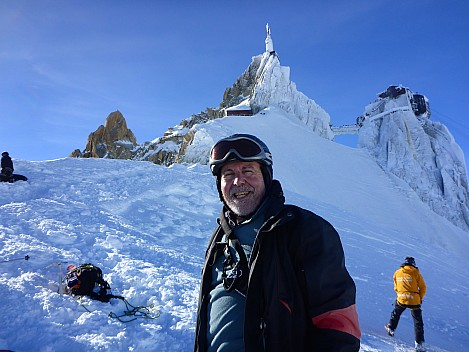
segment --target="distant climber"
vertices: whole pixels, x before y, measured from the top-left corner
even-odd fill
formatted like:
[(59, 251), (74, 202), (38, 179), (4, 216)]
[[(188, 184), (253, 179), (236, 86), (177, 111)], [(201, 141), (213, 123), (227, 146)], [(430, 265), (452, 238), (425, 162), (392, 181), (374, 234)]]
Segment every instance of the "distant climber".
[(7, 182), (12, 183), (19, 180), (26, 181), (28, 180), (26, 176), (15, 174), (12, 172), (14, 171), (13, 162), (7, 151), (3, 151), (2, 154), (1, 163), (0, 182)]
[(11, 173), (14, 171), (13, 162), (7, 151), (3, 151), (5, 152), (2, 152), (1, 163), (1, 173), (4, 174), (8, 168)]

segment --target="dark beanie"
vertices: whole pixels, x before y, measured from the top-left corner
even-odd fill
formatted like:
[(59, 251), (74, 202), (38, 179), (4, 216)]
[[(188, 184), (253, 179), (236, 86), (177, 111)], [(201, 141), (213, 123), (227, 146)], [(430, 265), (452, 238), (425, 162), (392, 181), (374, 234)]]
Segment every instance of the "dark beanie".
[(416, 267), (416, 263), (414, 258), (412, 257), (406, 257), (404, 263), (400, 266), (411, 266)]

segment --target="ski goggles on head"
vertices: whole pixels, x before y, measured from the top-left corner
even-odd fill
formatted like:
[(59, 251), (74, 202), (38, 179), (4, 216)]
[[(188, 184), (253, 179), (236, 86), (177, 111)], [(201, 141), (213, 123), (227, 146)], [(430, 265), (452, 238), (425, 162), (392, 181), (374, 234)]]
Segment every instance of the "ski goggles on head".
[(232, 160), (251, 161), (261, 161), (268, 165), (272, 164), (272, 158), (270, 153), (265, 151), (262, 145), (254, 139), (244, 136), (233, 136), (221, 140), (214, 145), (210, 152), (210, 165), (213, 175), (217, 175), (219, 168), (225, 163)]

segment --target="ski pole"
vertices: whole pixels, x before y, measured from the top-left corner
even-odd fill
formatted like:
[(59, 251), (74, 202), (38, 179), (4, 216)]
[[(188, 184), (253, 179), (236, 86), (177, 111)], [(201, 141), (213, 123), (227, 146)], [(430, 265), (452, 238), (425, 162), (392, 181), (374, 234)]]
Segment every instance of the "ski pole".
[(26, 261), (30, 259), (30, 256), (28, 255), (24, 256), (26, 257), (20, 258), (16, 258), (8, 260), (0, 261), (0, 263), (4, 263), (14, 261), (22, 260), (26, 260)]
[(65, 261), (62, 262), (59, 262), (50, 264), (45, 267), (46, 268), (48, 268), (54, 266), (59, 266), (59, 267), (63, 264), (69, 263)]

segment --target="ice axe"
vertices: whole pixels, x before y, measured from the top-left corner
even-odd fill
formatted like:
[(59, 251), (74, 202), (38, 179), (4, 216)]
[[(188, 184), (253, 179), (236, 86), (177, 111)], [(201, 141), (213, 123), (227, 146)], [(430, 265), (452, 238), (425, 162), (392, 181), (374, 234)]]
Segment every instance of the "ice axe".
[(57, 266), (58, 268), (58, 288), (57, 293), (62, 294), (62, 278), (63, 274), (62, 269), (62, 264), (65, 264), (69, 262), (60, 262), (56, 263), (53, 263), (45, 267), (48, 268), (53, 266)]

